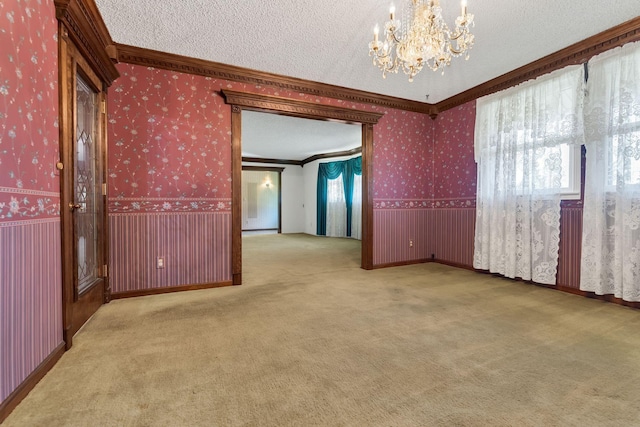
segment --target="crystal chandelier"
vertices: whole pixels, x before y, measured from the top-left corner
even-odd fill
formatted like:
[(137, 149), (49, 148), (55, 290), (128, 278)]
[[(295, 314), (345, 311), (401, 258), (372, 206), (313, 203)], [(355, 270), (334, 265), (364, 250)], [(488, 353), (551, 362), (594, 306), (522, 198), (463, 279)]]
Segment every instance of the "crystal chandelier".
[(452, 58), (464, 55), (469, 59), (469, 52), (474, 42), (474, 36), (468, 31), (473, 25), (474, 14), (468, 14), (466, 0), (462, 0), (461, 15), (455, 20), (455, 31), (451, 32), (442, 18), (440, 0), (407, 0), (409, 3), (402, 20), (397, 20), (395, 16), (395, 7), (392, 3), (390, 10), (390, 20), (386, 22), (384, 30), (385, 38), (384, 42), (379, 40), (379, 28), (377, 24), (374, 29), (374, 40), (369, 43), (369, 55), (373, 57), (373, 64), (378, 66), (382, 70), (384, 79), (387, 73), (397, 73), (400, 68), (409, 76), (409, 82), (413, 81), (414, 76), (426, 65), (434, 71), (441, 70), (444, 74), (444, 67), (449, 66)]

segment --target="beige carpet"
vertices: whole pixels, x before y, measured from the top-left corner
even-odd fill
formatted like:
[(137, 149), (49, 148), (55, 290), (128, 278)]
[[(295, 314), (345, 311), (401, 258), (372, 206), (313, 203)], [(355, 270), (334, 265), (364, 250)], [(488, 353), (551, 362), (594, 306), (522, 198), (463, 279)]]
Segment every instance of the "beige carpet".
[(359, 269), (359, 243), (351, 240), (318, 238), (301, 235), (251, 236), (244, 239), (244, 286), (117, 300), (103, 307), (77, 335), (72, 348), (7, 420), (6, 426), (502, 426), (640, 426), (640, 311), (433, 263), (367, 272)]

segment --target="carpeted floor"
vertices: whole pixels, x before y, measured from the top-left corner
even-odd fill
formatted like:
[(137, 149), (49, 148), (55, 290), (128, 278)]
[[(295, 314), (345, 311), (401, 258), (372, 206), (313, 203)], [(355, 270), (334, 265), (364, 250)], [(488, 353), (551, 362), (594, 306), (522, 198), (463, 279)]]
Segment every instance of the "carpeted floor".
[(370, 271), (359, 270), (359, 242), (298, 235), (269, 235), (244, 238), (244, 286), (117, 300), (101, 308), (74, 339), (74, 345), (6, 421), (6, 426), (496, 426), (640, 426), (640, 311), (434, 263)]

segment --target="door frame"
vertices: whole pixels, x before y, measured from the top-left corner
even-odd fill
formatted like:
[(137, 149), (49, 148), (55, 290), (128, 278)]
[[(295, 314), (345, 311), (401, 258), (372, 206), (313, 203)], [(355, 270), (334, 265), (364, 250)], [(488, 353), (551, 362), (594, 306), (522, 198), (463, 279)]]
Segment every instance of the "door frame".
[[(59, 135), (60, 161), (57, 166), (60, 171), (61, 203), (60, 207), (61, 225), (62, 267), (62, 312), (63, 338), (66, 349), (71, 348), (74, 335), (102, 304), (109, 301), (110, 291), (107, 268), (108, 264), (109, 242), (106, 189), (107, 165), (107, 131), (106, 102), (107, 88), (113, 80), (105, 78), (104, 69), (95, 66), (95, 58), (85, 56), (82, 42), (74, 31), (69, 31), (64, 18), (69, 18), (71, 14), (65, 14), (59, 23), (59, 50), (58, 54), (59, 80)], [(103, 240), (98, 256), (99, 275), (102, 279), (80, 294), (76, 291), (77, 273), (74, 224), (73, 213), (69, 206), (73, 204), (75, 195), (74, 182), (74, 143), (76, 119), (76, 74), (82, 75), (83, 79), (97, 93), (96, 104), (97, 124), (96, 135), (100, 140), (101, 146), (102, 168), (101, 175), (96, 177), (103, 188), (97, 201), (102, 204), (102, 227), (97, 230)]]
[(278, 213), (278, 224), (277, 233), (280, 234), (282, 233), (282, 172), (286, 169), (282, 167), (254, 166), (246, 165), (242, 165), (242, 171), (276, 172), (278, 175), (278, 195), (277, 193), (278, 201), (277, 205)]
[(373, 127), (384, 114), (321, 104), (269, 95), (227, 90), (222, 90), (225, 102), (231, 106), (231, 122), (232, 164), (231, 170), (232, 178), (231, 238), (232, 244), (232, 283), (239, 286), (242, 282), (242, 220), (241, 177), (242, 170), (241, 115), (243, 109), (318, 120), (329, 120), (362, 125), (362, 203), (363, 207), (362, 220), (361, 268), (368, 270), (373, 269), (373, 149), (374, 136)]

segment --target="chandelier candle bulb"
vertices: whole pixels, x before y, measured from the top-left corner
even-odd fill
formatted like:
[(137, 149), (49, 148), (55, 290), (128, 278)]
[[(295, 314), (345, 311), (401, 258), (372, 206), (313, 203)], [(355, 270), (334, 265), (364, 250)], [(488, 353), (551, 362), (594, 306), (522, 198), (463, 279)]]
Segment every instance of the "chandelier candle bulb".
[(461, 7), (462, 11), (461, 16), (464, 17), (466, 16), (467, 12), (467, 0), (462, 0), (461, 3)]
[(379, 26), (376, 24), (374, 27), (374, 42), (378, 42), (379, 32)]
[(395, 5), (392, 3), (390, 7), (390, 19), (392, 22), (395, 18)]

